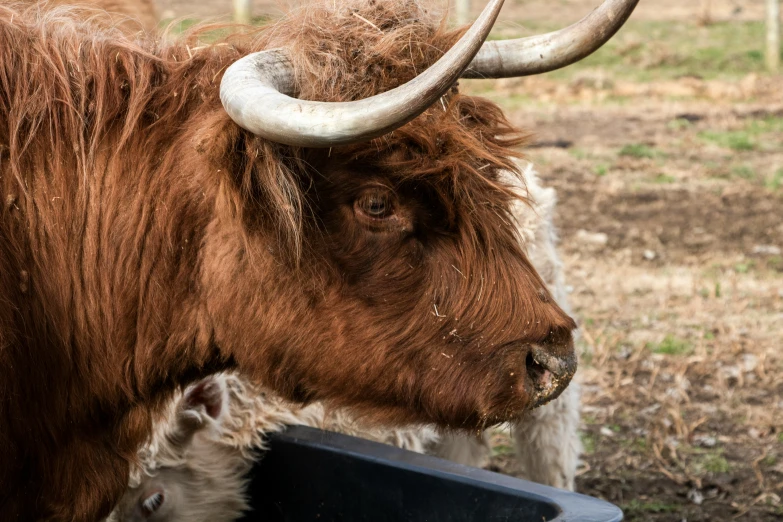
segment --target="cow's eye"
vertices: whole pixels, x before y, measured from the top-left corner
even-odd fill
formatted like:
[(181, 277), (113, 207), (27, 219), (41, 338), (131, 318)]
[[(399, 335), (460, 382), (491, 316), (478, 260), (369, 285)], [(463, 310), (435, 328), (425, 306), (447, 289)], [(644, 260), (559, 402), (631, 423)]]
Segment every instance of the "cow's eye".
[(372, 219), (384, 219), (390, 217), (394, 214), (394, 198), (391, 192), (387, 190), (378, 188), (380, 189), (372, 189), (365, 192), (358, 197), (355, 202), (355, 209), (361, 214)]

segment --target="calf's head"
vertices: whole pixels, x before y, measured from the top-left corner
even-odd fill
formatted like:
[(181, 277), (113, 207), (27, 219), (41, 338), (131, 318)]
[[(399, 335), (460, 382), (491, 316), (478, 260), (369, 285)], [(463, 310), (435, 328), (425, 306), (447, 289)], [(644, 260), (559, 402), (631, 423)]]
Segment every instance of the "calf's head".
[(145, 464), (154, 464), (154, 467), (145, 467), (140, 477), (125, 492), (106, 522), (213, 522), (237, 519), (248, 506), (244, 494), (246, 480), (244, 476), (250, 466), (250, 459), (244, 455), (241, 449), (222, 441), (224, 415), (228, 415), (228, 392), (222, 375), (207, 378), (186, 389), (183, 395), (175, 404), (173, 414), (167, 420), (154, 447), (146, 447)]

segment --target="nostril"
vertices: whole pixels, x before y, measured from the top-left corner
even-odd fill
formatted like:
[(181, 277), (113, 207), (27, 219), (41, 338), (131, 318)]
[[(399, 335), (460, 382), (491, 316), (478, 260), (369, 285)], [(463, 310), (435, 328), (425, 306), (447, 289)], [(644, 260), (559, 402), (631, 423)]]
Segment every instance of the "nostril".
[(526, 371), (534, 391), (533, 404), (535, 408), (557, 397), (568, 385), (576, 370), (576, 358), (573, 351), (563, 356), (555, 356), (543, 346), (532, 344), (526, 358)]
[(557, 356), (551, 353), (551, 350), (544, 346), (534, 344), (531, 347), (528, 357), (532, 359), (537, 365), (547, 370), (559, 378), (573, 375), (576, 369), (576, 359), (572, 351), (566, 356)]
[(526, 370), (529, 378), (536, 389), (544, 389), (551, 385), (551, 373), (535, 359), (531, 349), (526, 358)]

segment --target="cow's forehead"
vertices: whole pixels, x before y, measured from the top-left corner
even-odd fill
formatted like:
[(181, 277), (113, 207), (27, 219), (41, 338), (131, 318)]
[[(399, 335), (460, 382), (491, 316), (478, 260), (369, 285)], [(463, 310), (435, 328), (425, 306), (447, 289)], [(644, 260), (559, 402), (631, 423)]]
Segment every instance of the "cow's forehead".
[[(408, 181), (423, 182), (437, 186), (452, 187), (456, 183), (464, 188), (466, 192), (505, 192), (505, 188), (514, 183), (510, 178), (520, 177), (519, 168), (515, 159), (520, 156), (519, 146), (526, 142), (528, 136), (509, 123), (500, 109), (492, 101), (453, 93), (442, 105), (438, 104), (398, 130), (371, 141), (328, 151), (324, 155), (328, 161), (342, 162), (359, 171), (363, 169), (401, 183)], [(499, 172), (504, 172), (502, 179)]]

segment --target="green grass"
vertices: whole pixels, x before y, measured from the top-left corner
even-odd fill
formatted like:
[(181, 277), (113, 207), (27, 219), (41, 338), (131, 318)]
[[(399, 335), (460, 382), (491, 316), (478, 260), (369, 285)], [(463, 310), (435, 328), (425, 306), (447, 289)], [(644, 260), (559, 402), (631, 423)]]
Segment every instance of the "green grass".
[(725, 457), (718, 453), (707, 453), (701, 457), (698, 463), (699, 468), (711, 473), (728, 473), (731, 468)]
[(670, 130), (682, 130), (687, 129), (693, 126), (691, 122), (686, 119), (682, 118), (677, 118), (667, 123), (667, 128)]
[(596, 449), (596, 441), (594, 436), (590, 433), (585, 432), (581, 432), (580, 435), (583, 447), (583, 452), (587, 455), (594, 454)]
[(783, 117), (773, 116), (767, 116), (763, 118), (751, 120), (747, 127), (748, 131), (754, 134), (775, 133), (783, 132)]
[(685, 355), (692, 352), (692, 347), (689, 342), (675, 337), (671, 335), (667, 335), (660, 343), (648, 343), (647, 348), (654, 353), (668, 355)]
[(496, 444), (498, 445), (493, 445), (491, 451), (493, 456), (506, 456), (513, 455), (515, 452), (513, 446), (504, 444)]
[(646, 439), (637, 437), (637, 438), (632, 439), (630, 447), (639, 452), (644, 453), (648, 451), (648, 445)]
[[(597, 51), (577, 64), (548, 73), (549, 77), (568, 80), (589, 71), (601, 70), (610, 78), (638, 81), (649, 81), (653, 79), (674, 79), (686, 76), (694, 76), (706, 79), (738, 79), (752, 73), (765, 74), (763, 45), (765, 30), (763, 21), (736, 21), (715, 23), (702, 27), (690, 20), (676, 21), (629, 20), (611, 40)], [(529, 36), (562, 28), (562, 24), (557, 21), (539, 21), (504, 19), (504, 23), (496, 26), (488, 39), (493, 40)], [(186, 19), (178, 22), (173, 29), (175, 34), (186, 30), (199, 21), (194, 19)], [(274, 20), (262, 15), (253, 19), (254, 25), (263, 25)], [(165, 28), (171, 19), (162, 20), (160, 26)]]
[(618, 156), (640, 158), (647, 158), (651, 159), (661, 154), (653, 148), (644, 144), (628, 144), (623, 146), (618, 153)]
[(580, 362), (584, 367), (591, 367), (594, 359), (594, 353), (592, 349), (582, 350)]
[(771, 190), (776, 191), (783, 187), (783, 168), (780, 168), (765, 181), (765, 187)]
[(475, 82), (464, 84), (465, 93), (476, 96), (482, 96), (494, 102), (502, 105), (505, 110), (511, 110), (526, 107), (536, 106), (539, 102), (535, 97), (528, 94), (522, 93), (502, 91), (499, 92), (494, 90), (492, 82)]
[[(658, 21), (630, 20), (609, 42), (596, 52), (579, 63), (547, 74), (552, 77), (570, 79), (588, 70), (600, 70), (612, 77), (636, 81), (648, 81), (652, 79), (674, 79), (685, 76), (692, 76), (707, 79), (721, 79), (734, 80), (752, 73), (765, 74), (764, 55), (764, 23), (759, 21), (740, 22), (736, 21), (714, 23), (704, 27), (697, 26), (694, 21)], [(505, 24), (493, 31), (492, 39), (503, 39), (541, 33), (561, 28), (556, 22), (535, 22), (516, 20), (521, 24), (515, 27)]]
[[(205, 20), (186, 18), (175, 19), (167, 18), (161, 20), (157, 26), (161, 29), (167, 29), (172, 22), (176, 22), (171, 27), (170, 31), (172, 35), (178, 35), (183, 33), (194, 26)], [(231, 29), (226, 28), (207, 31), (200, 35), (200, 39), (206, 43), (210, 43), (224, 38), (233, 32)], [(251, 24), (257, 26), (262, 26), (275, 21), (271, 16), (262, 15), (251, 18)], [(225, 18), (218, 21), (221, 22), (226, 22)]]
[(602, 163), (595, 166), (594, 171), (597, 176), (605, 176), (608, 172), (609, 168), (607, 164)]
[(627, 516), (641, 515), (649, 513), (674, 513), (680, 510), (680, 508), (677, 504), (658, 501), (641, 501), (637, 499), (633, 499), (621, 507)]
[[(735, 151), (748, 151), (760, 149), (767, 150), (781, 150), (780, 134), (783, 133), (783, 118), (775, 116), (749, 120), (741, 129), (718, 131), (711, 130), (701, 132), (697, 135), (702, 141)], [(733, 168), (730, 174), (747, 179), (755, 178), (756, 175), (752, 168), (744, 164)]]
[(573, 147), (568, 150), (569, 154), (576, 159), (581, 160), (587, 159), (591, 157), (589, 153), (583, 149), (577, 147)]
[(749, 166), (745, 165), (739, 165), (741, 166), (736, 166), (731, 169), (731, 173), (732, 177), (736, 177), (748, 180), (754, 180), (757, 178), (757, 174), (753, 168)]
[(658, 173), (653, 180), (654, 183), (661, 184), (668, 184), (673, 183), (677, 180), (674, 177), (663, 173)]
[(172, 19), (168, 18), (161, 20), (158, 24), (161, 29), (166, 29), (176, 20), (177, 23), (171, 26), (171, 31), (175, 34), (179, 34), (187, 30), (200, 22), (198, 19), (192, 19), (188, 18), (184, 19)]
[(756, 149), (756, 144), (753, 138), (749, 132), (745, 130), (739, 130), (737, 131), (705, 131), (698, 134), (699, 138), (706, 142), (712, 143), (724, 148), (728, 148), (735, 151), (748, 151)]
[(729, 179), (741, 178), (757, 185), (762, 186), (771, 191), (776, 191), (783, 187), (783, 168), (778, 169), (774, 172), (765, 175), (756, 171), (752, 168), (747, 166), (741, 166), (737, 167), (732, 167)]

